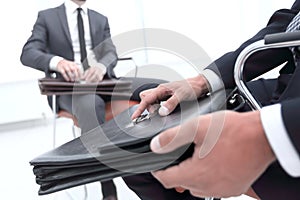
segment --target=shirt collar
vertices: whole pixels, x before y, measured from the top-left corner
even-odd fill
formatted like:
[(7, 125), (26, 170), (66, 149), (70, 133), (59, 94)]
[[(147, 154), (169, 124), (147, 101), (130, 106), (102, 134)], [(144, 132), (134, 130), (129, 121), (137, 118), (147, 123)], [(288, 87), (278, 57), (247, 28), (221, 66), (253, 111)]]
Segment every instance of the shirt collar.
[[(66, 11), (68, 14), (72, 14), (77, 13), (77, 9), (79, 6), (77, 4), (70, 0), (66, 0), (65, 3)], [(87, 14), (88, 8), (86, 3), (84, 3), (81, 7), (84, 14)]]

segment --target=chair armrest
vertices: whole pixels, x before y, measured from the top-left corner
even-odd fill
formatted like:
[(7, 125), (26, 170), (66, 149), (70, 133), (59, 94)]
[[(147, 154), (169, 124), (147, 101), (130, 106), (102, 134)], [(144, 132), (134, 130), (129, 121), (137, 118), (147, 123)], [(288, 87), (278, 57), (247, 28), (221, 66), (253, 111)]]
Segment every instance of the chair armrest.
[[(297, 31), (293, 32), (286, 32), (273, 34), (269, 34), (264, 37), (265, 42), (266, 46), (268, 44), (280, 43), (285, 42), (291, 42), (299, 40), (300, 42), (300, 31)], [(298, 46), (297, 44), (296, 46)]]
[(250, 106), (253, 110), (257, 110), (261, 109), (261, 105), (258, 102), (253, 96), (250, 92), (245, 83), (243, 79), (243, 72), (246, 61), (251, 55), (259, 51), (263, 51), (263, 50), (279, 48), (290, 47), (300, 46), (300, 31), (295, 31), (297, 32), (279, 33), (266, 35), (264, 39), (258, 41), (253, 43), (245, 48), (239, 55), (236, 61), (234, 69), (234, 79), (237, 86), (237, 88), (240, 93), (246, 100), (249, 104)]
[[(132, 57), (121, 57), (123, 58), (118, 58), (117, 60), (122, 62), (123, 61), (131, 61), (133, 65), (134, 69), (134, 77), (137, 77), (138, 67), (138, 66), (135, 61)], [(118, 76), (117, 78), (119, 78)]]

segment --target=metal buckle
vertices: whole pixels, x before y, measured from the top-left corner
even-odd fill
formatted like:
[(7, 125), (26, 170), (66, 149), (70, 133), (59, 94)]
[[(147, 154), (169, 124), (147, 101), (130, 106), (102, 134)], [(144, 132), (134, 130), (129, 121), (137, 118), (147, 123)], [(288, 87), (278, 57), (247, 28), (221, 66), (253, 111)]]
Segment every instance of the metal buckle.
[(149, 120), (153, 117), (158, 114), (158, 109), (153, 112), (152, 113), (148, 112), (144, 114), (142, 114), (138, 117), (132, 120), (133, 125), (135, 125), (139, 123), (144, 121)]

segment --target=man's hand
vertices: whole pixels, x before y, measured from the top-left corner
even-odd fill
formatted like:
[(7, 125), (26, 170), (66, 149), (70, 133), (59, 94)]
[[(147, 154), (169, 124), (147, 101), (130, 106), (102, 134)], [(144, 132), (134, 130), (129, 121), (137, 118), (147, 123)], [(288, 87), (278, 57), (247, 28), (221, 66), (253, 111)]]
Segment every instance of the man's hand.
[(131, 118), (134, 119), (139, 116), (143, 113), (145, 109), (151, 110), (151, 106), (156, 103), (166, 100), (161, 106), (159, 110), (159, 115), (165, 116), (172, 112), (181, 101), (186, 100), (195, 100), (203, 94), (208, 91), (207, 80), (202, 75), (198, 75), (197, 77), (191, 78), (185, 80), (162, 84), (157, 87), (157, 88), (146, 90), (140, 93), (141, 101), (137, 109), (133, 114)]
[(91, 67), (87, 69), (84, 73), (83, 79), (87, 82), (98, 82), (102, 81), (105, 74), (104, 70), (102, 68), (98, 67)]
[(192, 157), (182, 162), (178, 165), (159, 171), (152, 173), (166, 188), (183, 188), (189, 190), (193, 195), (201, 197), (224, 197), (237, 196), (246, 193), (253, 183), (266, 169), (275, 159), (275, 157), (265, 136), (260, 119), (259, 111), (243, 113), (239, 113), (230, 111), (222, 111), (195, 118), (179, 126), (166, 130), (154, 138), (151, 142), (151, 148), (154, 153), (164, 153), (172, 151), (182, 145), (193, 142), (195, 145), (194, 153)]
[(80, 71), (76, 63), (71, 61), (66, 60), (62, 60), (58, 62), (57, 68), (58, 72), (60, 72), (66, 81), (76, 81), (80, 79)]

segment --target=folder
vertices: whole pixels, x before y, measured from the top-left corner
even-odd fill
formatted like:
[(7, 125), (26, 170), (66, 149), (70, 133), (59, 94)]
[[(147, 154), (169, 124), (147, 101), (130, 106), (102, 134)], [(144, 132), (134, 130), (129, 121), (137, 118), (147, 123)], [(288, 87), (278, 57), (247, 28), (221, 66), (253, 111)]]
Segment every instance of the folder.
[(41, 94), (46, 95), (64, 95), (87, 94), (91, 94), (93, 93), (101, 95), (110, 96), (131, 97), (131, 86), (132, 82), (128, 80), (116, 79), (105, 79), (99, 82), (93, 83), (88, 83), (84, 81), (68, 82), (62, 79), (46, 78), (38, 79), (38, 83), (40, 90)]
[(110, 180), (117, 177), (123, 177), (163, 169), (178, 164), (192, 155), (193, 151), (193, 144), (188, 144), (181, 147), (172, 152), (164, 154), (159, 154), (153, 153), (150, 149), (150, 142), (152, 138), (166, 129), (179, 125), (192, 118), (204, 114), (223, 109), (225, 97), (221, 92), (209, 96), (203, 97), (195, 101), (182, 102), (170, 115), (163, 117), (157, 114), (151, 114), (144, 112), (139, 121), (134, 123), (130, 117), (137, 107), (137, 105), (131, 107), (120, 114), (113, 119), (105, 123), (93, 130), (50, 151), (38, 156), (30, 161), (37, 182), (40, 186), (39, 195), (44, 195), (81, 185), (93, 182)]

